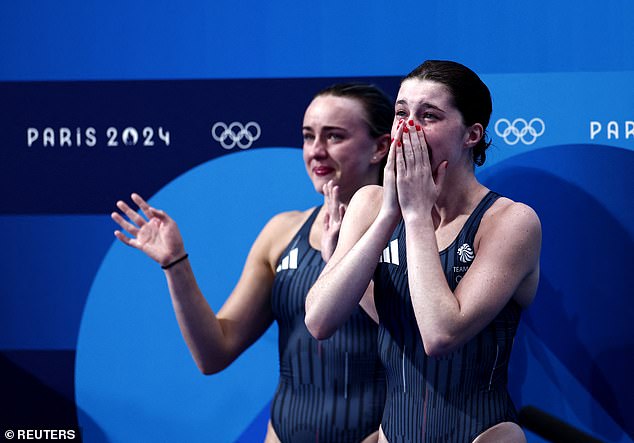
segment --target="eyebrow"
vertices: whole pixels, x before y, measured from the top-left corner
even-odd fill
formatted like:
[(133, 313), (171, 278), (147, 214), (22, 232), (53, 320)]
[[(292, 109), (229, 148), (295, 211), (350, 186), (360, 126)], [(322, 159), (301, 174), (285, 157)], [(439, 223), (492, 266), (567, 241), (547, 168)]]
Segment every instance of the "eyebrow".
[[(343, 127), (337, 126), (324, 126), (320, 129), (323, 131), (336, 130), (340, 130), (344, 131), (347, 130)], [(307, 130), (314, 131), (314, 129), (310, 126), (304, 126), (303, 125), (302, 130)]]
[[(431, 108), (437, 110), (441, 112), (445, 112), (444, 110), (435, 105), (428, 102), (423, 102), (419, 105), (424, 108)], [(408, 103), (407, 100), (402, 99), (395, 102), (396, 105), (406, 105), (407, 107)]]

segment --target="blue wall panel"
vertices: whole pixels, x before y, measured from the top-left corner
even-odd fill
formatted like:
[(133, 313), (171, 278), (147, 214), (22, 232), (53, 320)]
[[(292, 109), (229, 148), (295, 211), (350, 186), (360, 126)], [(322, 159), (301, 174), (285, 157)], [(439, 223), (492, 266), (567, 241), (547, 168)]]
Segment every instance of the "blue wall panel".
[[(341, 79), (366, 79), (396, 95), (399, 78), (426, 58), (454, 59), (474, 68), (491, 88), (495, 107), (489, 131), (494, 143), (479, 177), (486, 185), (535, 207), (543, 223), (542, 279), (535, 304), (526, 313), (516, 343), (511, 370), (511, 392), (518, 406), (535, 405), (608, 442), (631, 442), (634, 436), (631, 381), (634, 332), (630, 277), (634, 239), (634, 5), (631, 1), (433, 2), (402, 4), (384, 1), (356, 2), (142, 2), (26, 1), (0, 3), (0, 184), (4, 192), (0, 209), (0, 364), (3, 426), (81, 425), (89, 441), (210, 441), (260, 441), (277, 375), (274, 327), (224, 373), (206, 378), (198, 374), (178, 331), (160, 270), (139, 253), (114, 242), (109, 215), (116, 200), (138, 190), (175, 216), (193, 249), (192, 260), (212, 306), (218, 308), (236, 280), (249, 245), (270, 215), (283, 210), (307, 208), (319, 201), (305, 176), (300, 153), (302, 112), (315, 90)], [(260, 130), (246, 149), (223, 149), (210, 130), (218, 123), (255, 122)]]

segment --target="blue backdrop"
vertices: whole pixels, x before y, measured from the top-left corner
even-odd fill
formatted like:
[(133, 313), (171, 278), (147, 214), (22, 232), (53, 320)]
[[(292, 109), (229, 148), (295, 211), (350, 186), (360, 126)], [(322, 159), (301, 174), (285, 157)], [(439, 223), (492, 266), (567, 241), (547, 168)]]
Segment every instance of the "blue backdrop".
[[(535, 207), (543, 223), (542, 278), (535, 303), (526, 313), (516, 341), (511, 369), (511, 391), (517, 406), (535, 405), (608, 442), (632, 442), (634, 437), (634, 411), (628, 404), (634, 397), (634, 336), (632, 291), (629, 283), (634, 245), (634, 4), (629, 0), (605, 2), (574, 1), (501, 4), (493, 1), (394, 4), (390, 2), (186, 2), (24, 2), (0, 3), (0, 184), (5, 191), (0, 208), (0, 239), (5, 250), (0, 255), (0, 427), (82, 426), (86, 441), (261, 441), (277, 374), (276, 331), (273, 327), (227, 371), (210, 377), (199, 375), (177, 328), (161, 270), (143, 255), (114, 242), (110, 215), (116, 200), (138, 191), (166, 210), (179, 222), (205, 295), (217, 310), (237, 279), (249, 246), (266, 221), (278, 211), (307, 208), (319, 201), (304, 173), (300, 150), (302, 114), (314, 91), (343, 79), (371, 80), (395, 97), (399, 78), (426, 58), (457, 59), (477, 71), (492, 90), (494, 110), (489, 131), (494, 143), (478, 177), (489, 187)], [(214, 138), (213, 125), (235, 122), (251, 129), (242, 146), (224, 146)]]

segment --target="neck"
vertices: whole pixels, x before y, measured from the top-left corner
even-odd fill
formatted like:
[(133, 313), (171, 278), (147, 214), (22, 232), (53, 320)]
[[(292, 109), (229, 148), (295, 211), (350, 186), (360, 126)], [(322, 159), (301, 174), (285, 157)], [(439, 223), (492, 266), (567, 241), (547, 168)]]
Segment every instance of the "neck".
[(371, 171), (364, 179), (359, 181), (354, 188), (349, 190), (340, 188), (340, 199), (343, 204), (347, 206), (355, 193), (360, 188), (368, 185), (372, 185), (381, 184), (381, 181), (379, 179), (379, 173), (377, 169)]
[(446, 175), (441, 193), (434, 207), (434, 218), (436, 226), (446, 225), (462, 215), (471, 213), (473, 209), (484, 196), (488, 192), (487, 188), (478, 182), (473, 172), (467, 173), (460, 173), (450, 174)]

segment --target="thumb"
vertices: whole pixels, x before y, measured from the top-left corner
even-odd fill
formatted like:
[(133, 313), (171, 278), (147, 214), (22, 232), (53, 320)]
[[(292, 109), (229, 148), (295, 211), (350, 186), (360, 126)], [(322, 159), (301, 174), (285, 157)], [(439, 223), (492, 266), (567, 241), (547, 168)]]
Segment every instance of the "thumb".
[(346, 209), (346, 205), (345, 205), (342, 203), (340, 203), (339, 208), (339, 219), (342, 220), (344, 216)]
[(324, 217), (324, 230), (326, 231), (329, 229), (330, 225), (330, 213), (327, 211), (326, 210)]

